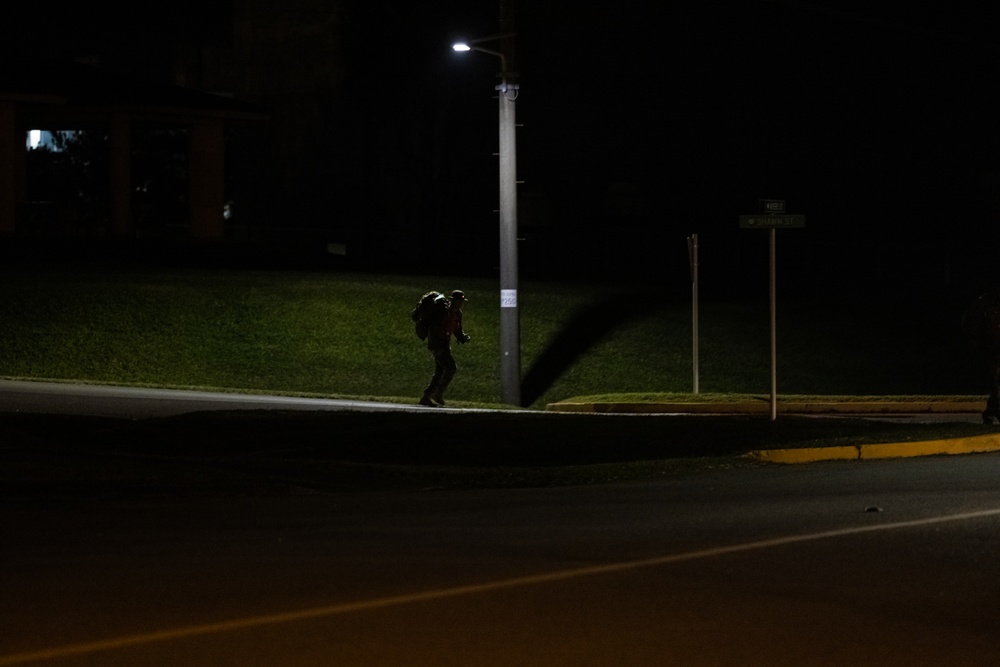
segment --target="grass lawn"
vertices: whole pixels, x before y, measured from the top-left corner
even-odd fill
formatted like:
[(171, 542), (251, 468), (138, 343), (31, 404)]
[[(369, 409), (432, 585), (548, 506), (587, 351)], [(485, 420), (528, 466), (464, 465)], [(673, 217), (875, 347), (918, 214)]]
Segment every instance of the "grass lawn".
[[(430, 376), (431, 358), (413, 332), (408, 313), (424, 290), (463, 288), (469, 296), (465, 319), (472, 343), (454, 348), (459, 370), (447, 398), (460, 405), (495, 405), (499, 400), (499, 288), (494, 280), (456, 276), (423, 277), (327, 272), (131, 269), (94, 266), (14, 267), (0, 273), (0, 376), (105, 383), (367, 398), (414, 403)], [(984, 393), (973, 359), (960, 340), (958, 323), (967, 295), (915, 289), (889, 299), (877, 294), (778, 298), (778, 392), (783, 395), (978, 395)], [(587, 395), (689, 396), (693, 386), (690, 300), (683, 291), (528, 281), (520, 289), (523, 395), (526, 407), (541, 408), (551, 402)], [(770, 394), (770, 336), (768, 300), (730, 301), (708, 294), (700, 303), (699, 384), (705, 395)]]

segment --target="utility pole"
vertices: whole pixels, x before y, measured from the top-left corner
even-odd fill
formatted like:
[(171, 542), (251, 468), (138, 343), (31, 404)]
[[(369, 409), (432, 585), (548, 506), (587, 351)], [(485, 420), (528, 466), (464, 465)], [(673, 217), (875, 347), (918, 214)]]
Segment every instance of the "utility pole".
[(514, 0), (500, 0), (500, 49), (502, 68), (501, 83), (497, 88), (499, 103), (499, 160), (500, 270), (501, 310), (500, 316), (501, 343), (501, 399), (505, 404), (521, 406), (520, 329), (518, 302), (518, 246), (515, 102), (518, 92), (514, 34)]
[[(517, 73), (514, 67), (513, 0), (500, 0), (500, 26), (508, 31), (499, 35), (455, 43), (452, 47), (456, 52), (478, 51), (499, 57), (501, 66), (500, 76), (501, 82), (495, 88), (499, 102), (499, 221), (500, 279), (500, 373), (502, 402), (516, 406), (521, 406), (520, 332), (518, 306), (518, 249), (515, 101), (518, 95)], [(482, 42), (500, 42), (499, 50), (484, 48)]]

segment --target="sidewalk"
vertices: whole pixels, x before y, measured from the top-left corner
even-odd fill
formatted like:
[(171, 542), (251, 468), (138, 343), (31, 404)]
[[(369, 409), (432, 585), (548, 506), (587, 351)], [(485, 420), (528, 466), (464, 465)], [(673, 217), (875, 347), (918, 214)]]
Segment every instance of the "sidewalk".
[[(789, 464), (841, 460), (866, 460), (923, 456), (964, 454), (1000, 451), (1000, 431), (996, 434), (940, 440), (827, 447), (757, 450), (748, 453), (748, 457), (764, 462)], [(985, 399), (973, 401), (934, 401), (810, 402), (778, 401), (776, 407), (777, 414), (850, 415), (882, 415), (961, 414), (979, 415), (985, 406)], [(553, 412), (620, 414), (737, 414), (770, 415), (771, 407), (769, 400), (743, 402), (611, 403), (584, 403), (568, 402), (549, 404), (546, 409)]]

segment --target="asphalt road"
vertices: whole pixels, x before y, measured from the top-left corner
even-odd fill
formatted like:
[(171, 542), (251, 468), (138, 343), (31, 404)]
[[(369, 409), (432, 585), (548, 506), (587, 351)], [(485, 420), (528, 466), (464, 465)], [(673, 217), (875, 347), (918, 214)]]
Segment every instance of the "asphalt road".
[(0, 508), (4, 538), (0, 543), (0, 665), (702, 665), (995, 665), (1000, 651), (1000, 567), (1000, 454), (709, 470), (684, 473), (653, 482), (534, 489), (122, 500), (6, 501)]

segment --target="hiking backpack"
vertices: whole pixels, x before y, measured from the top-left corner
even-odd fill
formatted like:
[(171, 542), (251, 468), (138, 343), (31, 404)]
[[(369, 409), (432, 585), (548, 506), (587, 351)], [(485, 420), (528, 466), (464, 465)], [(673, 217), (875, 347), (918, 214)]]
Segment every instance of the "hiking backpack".
[(444, 295), (436, 291), (430, 291), (422, 296), (411, 313), (411, 318), (415, 324), (415, 333), (420, 340), (426, 340), (432, 326), (439, 322), (448, 308), (448, 301)]

